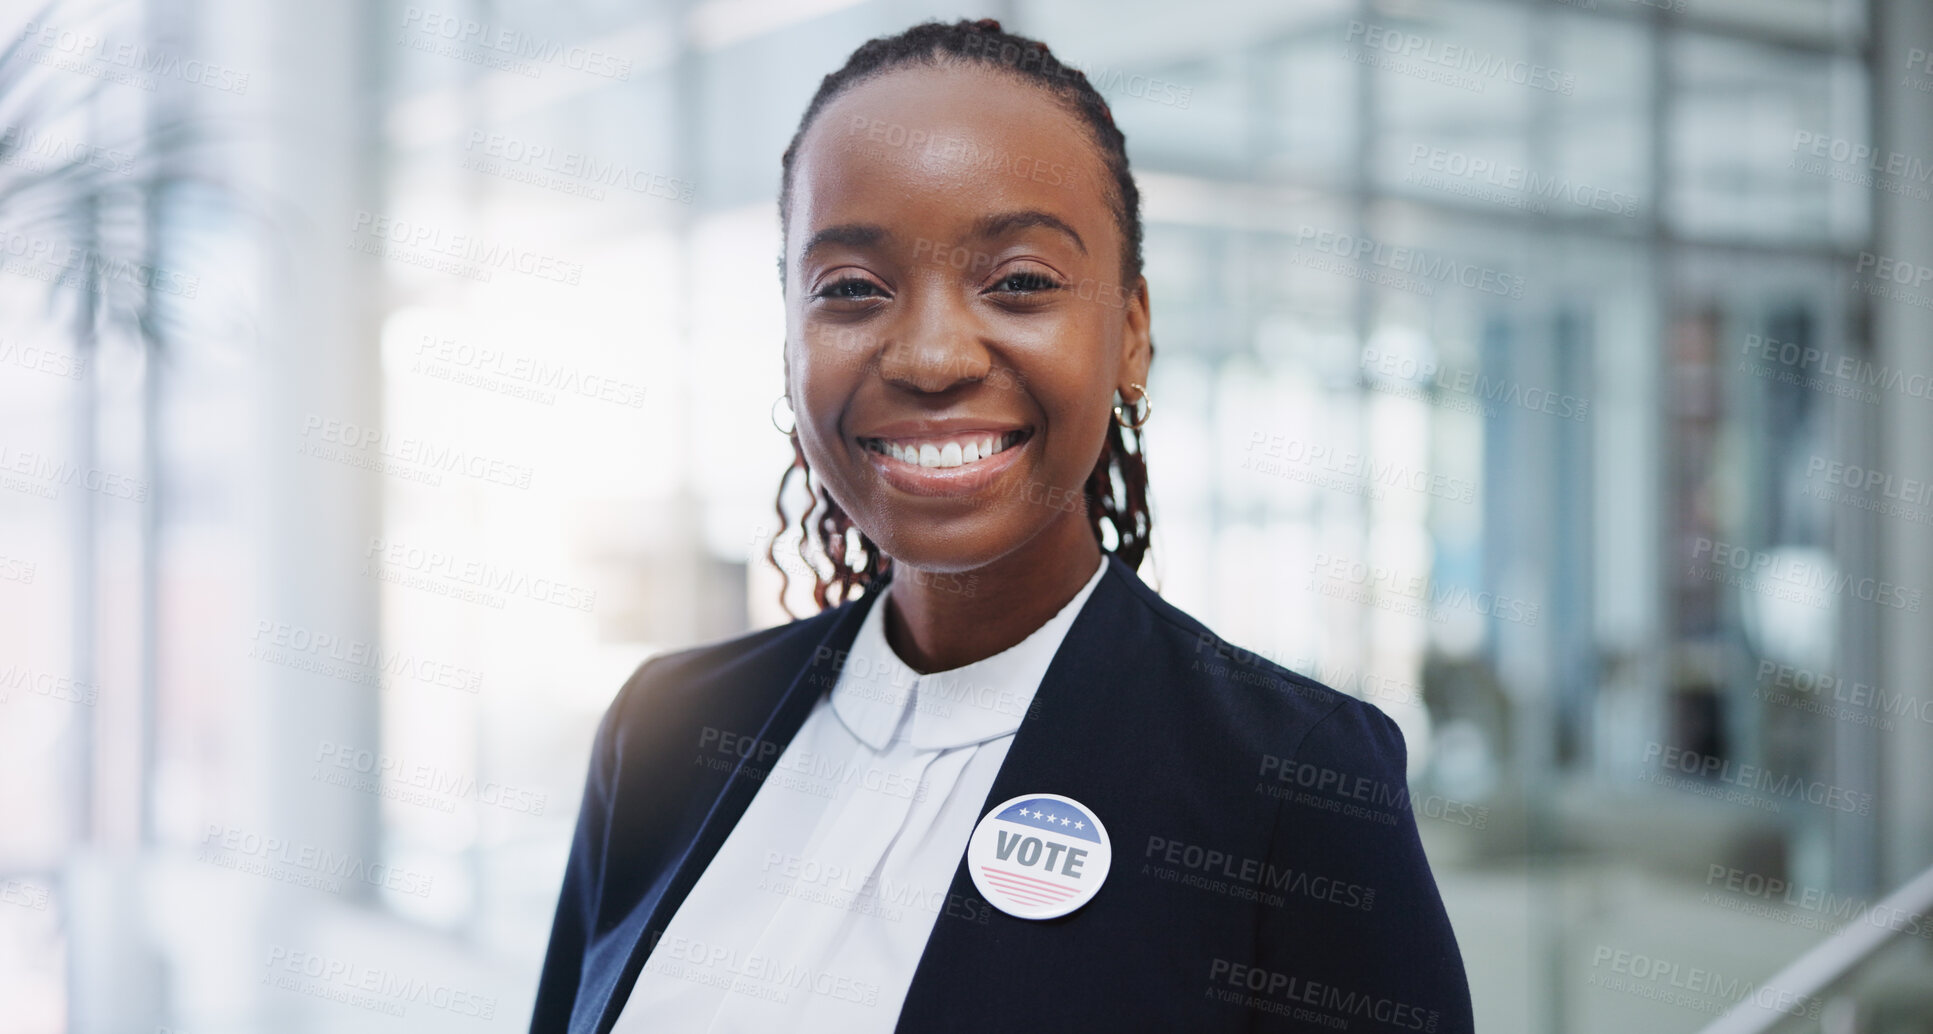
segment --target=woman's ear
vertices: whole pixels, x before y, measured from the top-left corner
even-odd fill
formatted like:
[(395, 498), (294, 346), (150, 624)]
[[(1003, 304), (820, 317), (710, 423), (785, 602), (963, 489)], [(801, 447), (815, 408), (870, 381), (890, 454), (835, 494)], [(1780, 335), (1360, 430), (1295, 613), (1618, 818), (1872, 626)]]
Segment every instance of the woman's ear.
[(1126, 296), (1123, 344), (1116, 381), (1123, 398), (1130, 397), (1130, 384), (1147, 384), (1153, 349), (1150, 332), (1150, 306), (1147, 280), (1144, 276), (1138, 278), (1134, 287)]

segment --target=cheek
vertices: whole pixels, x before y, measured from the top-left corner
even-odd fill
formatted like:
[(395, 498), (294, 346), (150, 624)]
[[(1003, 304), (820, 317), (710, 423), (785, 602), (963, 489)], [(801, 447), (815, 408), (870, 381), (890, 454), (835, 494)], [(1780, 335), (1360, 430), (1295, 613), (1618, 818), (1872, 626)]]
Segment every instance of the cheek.
[[(1105, 445), (1108, 422), (1112, 420), (1111, 411), (1097, 410), (1095, 405), (1106, 405), (1104, 400), (1098, 403), (1090, 402), (1066, 417), (1056, 459), (1064, 472), (1064, 478), (1070, 484), (1083, 482), (1093, 469)], [(1098, 411), (1103, 415), (1098, 420), (1095, 415)]]
[(862, 364), (855, 362), (856, 351), (848, 349), (843, 351), (808, 328), (801, 344), (788, 346), (787, 359), (790, 392), (802, 426), (808, 423), (822, 429), (835, 428), (840, 413), (857, 380)]
[(1104, 443), (1107, 426), (1112, 419), (1114, 351), (1104, 346), (1095, 326), (1069, 326), (1072, 333), (1038, 356), (1038, 361), (1022, 372), (1024, 388), (1043, 412), (1049, 431), (1049, 454), (1045, 459), (1057, 481), (1084, 478), (1090, 471)]
[(824, 489), (849, 517), (869, 509), (865, 495), (867, 489), (866, 476), (856, 466), (865, 462), (864, 456), (854, 456), (847, 450), (834, 425), (830, 421), (814, 422), (801, 419), (799, 426), (799, 444), (812, 474), (811, 482)]
[(837, 400), (819, 393), (816, 397), (811, 380), (802, 383), (803, 393), (794, 399), (796, 425), (801, 447), (815, 471), (830, 471), (841, 460), (842, 440), (839, 432)]
[(824, 483), (842, 506), (849, 509), (859, 501), (853, 497), (851, 466), (866, 459), (843, 437), (842, 416), (856, 388), (860, 365), (850, 361), (849, 356), (814, 350), (807, 359), (800, 351), (791, 352), (791, 392), (800, 446), (817, 481)]
[(807, 356), (817, 359), (822, 365), (837, 364), (861, 357), (876, 346), (878, 339), (877, 332), (869, 328), (810, 321), (805, 321), (794, 330), (789, 340), (799, 342), (792, 353), (795, 366)]

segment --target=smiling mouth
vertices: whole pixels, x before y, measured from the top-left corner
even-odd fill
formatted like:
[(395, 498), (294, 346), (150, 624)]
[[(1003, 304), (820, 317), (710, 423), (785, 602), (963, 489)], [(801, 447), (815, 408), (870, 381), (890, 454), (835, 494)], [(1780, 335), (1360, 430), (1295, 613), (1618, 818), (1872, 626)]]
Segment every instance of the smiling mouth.
[(972, 433), (921, 438), (860, 438), (862, 445), (869, 450), (910, 466), (929, 468), (950, 468), (974, 465), (1024, 442), (1033, 434), (1031, 429), (1023, 428), (1002, 434)]

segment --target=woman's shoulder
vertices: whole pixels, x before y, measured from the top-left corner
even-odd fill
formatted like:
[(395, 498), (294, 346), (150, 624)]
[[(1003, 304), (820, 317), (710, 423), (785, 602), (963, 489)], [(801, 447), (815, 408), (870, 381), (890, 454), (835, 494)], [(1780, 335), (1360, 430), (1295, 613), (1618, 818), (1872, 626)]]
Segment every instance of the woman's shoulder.
[(825, 646), (829, 633), (865, 603), (863, 599), (848, 602), (802, 618), (693, 645), (654, 653), (644, 658), (621, 687), (609, 707), (609, 722), (620, 724), (639, 719), (643, 710), (703, 700), (774, 694), (789, 686), (793, 677), (815, 665), (833, 662)]
[(1402, 772), (1406, 754), (1401, 730), (1376, 704), (1342, 692), (1299, 669), (1308, 665), (1234, 643), (1164, 598), (1122, 565), (1119, 572), (1150, 620), (1143, 631), (1143, 649), (1158, 650), (1165, 656), (1156, 664), (1179, 675), (1198, 705), (1190, 711), (1222, 717), (1242, 739), (1258, 738), (1283, 757), (1314, 755), (1352, 759), (1353, 766)]
[(754, 665), (780, 657), (803, 653), (808, 656), (841, 617), (865, 601), (855, 600), (780, 624), (730, 635), (688, 646), (654, 653), (641, 662), (633, 677), (655, 678), (680, 674), (721, 671), (737, 666)]

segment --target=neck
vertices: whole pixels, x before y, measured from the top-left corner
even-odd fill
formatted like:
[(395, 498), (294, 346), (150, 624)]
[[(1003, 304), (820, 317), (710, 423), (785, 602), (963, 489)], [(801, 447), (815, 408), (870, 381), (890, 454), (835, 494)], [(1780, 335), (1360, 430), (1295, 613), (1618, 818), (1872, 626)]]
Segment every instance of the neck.
[(900, 658), (920, 674), (949, 670), (990, 657), (1023, 641), (1069, 603), (1094, 573), (1102, 554), (1082, 510), (1048, 528), (1027, 545), (975, 570), (953, 573), (931, 573), (896, 564), (886, 602), (885, 628), (888, 642)]

